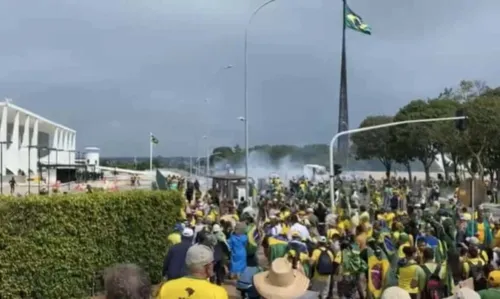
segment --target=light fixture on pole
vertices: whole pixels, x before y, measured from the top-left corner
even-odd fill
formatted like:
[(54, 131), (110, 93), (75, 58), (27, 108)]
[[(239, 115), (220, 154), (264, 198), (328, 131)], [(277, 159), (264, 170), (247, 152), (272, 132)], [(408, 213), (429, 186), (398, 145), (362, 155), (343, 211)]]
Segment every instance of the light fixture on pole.
[(249, 129), (248, 120), (248, 87), (247, 89), (248, 81), (248, 32), (252, 22), (254, 18), (263, 8), (272, 3), (276, 0), (269, 0), (257, 8), (256, 8), (249, 18), (244, 34), (244, 71), (244, 112), (245, 128), (244, 132), (245, 138), (245, 199), (249, 199), (249, 182), (248, 171), (249, 149), (249, 140), (248, 133)]

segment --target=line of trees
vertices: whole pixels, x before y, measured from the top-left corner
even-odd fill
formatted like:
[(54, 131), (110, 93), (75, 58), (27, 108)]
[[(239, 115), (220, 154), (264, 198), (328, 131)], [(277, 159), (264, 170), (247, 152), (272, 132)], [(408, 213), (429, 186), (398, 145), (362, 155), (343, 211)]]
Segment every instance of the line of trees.
[(411, 162), (416, 161), (421, 163), (428, 179), (431, 166), (439, 155), (445, 164), (444, 175), (447, 180), (454, 174), (454, 178), (460, 178), (459, 167), (463, 166), (470, 175), (483, 178), (486, 174), (492, 179), (500, 174), (500, 88), (491, 89), (483, 81), (461, 81), (457, 89), (447, 88), (437, 96), (433, 98), (413, 100), (401, 108), (394, 116), (386, 115), (373, 115), (367, 117), (361, 122), (360, 127), (374, 126), (394, 121), (446, 117), (454, 116), (458, 109), (464, 109), (468, 117), (466, 131), (458, 130), (454, 122), (446, 122), (424, 123), (398, 126), (354, 134), (351, 137), (357, 159), (378, 159), (384, 166), (388, 175), (394, 164), (398, 163), (406, 166), (410, 179), (412, 170)]
[[(406, 171), (411, 181), (413, 171), (425, 171), (428, 180), (432, 171), (436, 171), (436, 157), (440, 156), (445, 166), (443, 174), (446, 180), (453, 178), (457, 179), (461, 176), (459, 166), (464, 168), (468, 174), (482, 178), (488, 174), (491, 179), (500, 177), (500, 87), (490, 88), (482, 81), (461, 81), (456, 88), (445, 88), (443, 92), (433, 98), (413, 100), (399, 109), (395, 115), (369, 115), (361, 122), (360, 127), (365, 127), (397, 121), (455, 116), (457, 109), (463, 109), (468, 117), (466, 131), (458, 131), (453, 121), (405, 125), (370, 131), (351, 135), (350, 157), (347, 165), (343, 165), (344, 170), (363, 170), (368, 171), (381, 170), (381, 164), (389, 177), (391, 171)], [(252, 147), (250, 151), (264, 154), (269, 163), (278, 166), (287, 158), (287, 163), (329, 165), (329, 149), (326, 143), (301, 146), (287, 145), (260, 145)], [(225, 163), (235, 166), (244, 163), (245, 150), (237, 145), (215, 147), (210, 157), (210, 165)], [(136, 164), (130, 157), (123, 161), (112, 159), (101, 161), (101, 165), (142, 170), (149, 169), (149, 160), (140, 158)], [(157, 156), (153, 162), (155, 168), (166, 167), (185, 168), (189, 169), (190, 161), (187, 157), (166, 158)], [(203, 166), (205, 160), (201, 158)]]

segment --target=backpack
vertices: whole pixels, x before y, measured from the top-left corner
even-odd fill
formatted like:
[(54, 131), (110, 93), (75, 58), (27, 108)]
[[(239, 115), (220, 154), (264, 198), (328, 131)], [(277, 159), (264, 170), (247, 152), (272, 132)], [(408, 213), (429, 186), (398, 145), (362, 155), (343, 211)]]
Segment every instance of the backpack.
[(366, 273), (368, 270), (368, 266), (367, 262), (360, 257), (360, 253), (356, 250), (351, 248), (352, 249), (344, 249), (342, 252), (342, 271), (345, 273), (349, 273), (352, 275), (357, 275), (362, 273)]
[(321, 252), (318, 258), (316, 266), (316, 270), (318, 274), (323, 275), (332, 275), (333, 273), (333, 267), (334, 269), (333, 261), (329, 254), (329, 250), (327, 249), (319, 249)]
[(480, 260), (478, 264), (474, 265), (472, 262), (468, 261), (470, 277), (472, 277), (474, 284), (474, 290), (477, 291), (482, 290), (487, 288), (488, 282), (484, 272), (484, 265), (482, 260)]
[(444, 298), (444, 286), (439, 275), (441, 270), (441, 266), (442, 265), (438, 264), (434, 272), (432, 272), (424, 265), (422, 268), (426, 274), (426, 283), (422, 299), (439, 299)]

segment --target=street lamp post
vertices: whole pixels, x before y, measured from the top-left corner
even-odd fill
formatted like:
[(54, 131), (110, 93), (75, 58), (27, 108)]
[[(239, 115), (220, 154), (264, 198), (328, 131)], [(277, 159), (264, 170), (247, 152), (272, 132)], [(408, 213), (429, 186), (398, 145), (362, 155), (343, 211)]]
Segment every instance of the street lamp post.
[(28, 194), (31, 194), (31, 171), (32, 173), (31, 166), (31, 150), (34, 148), (38, 148), (38, 146), (36, 145), (32, 145), (30, 141), (30, 144), (27, 146), (28, 150)]
[(456, 120), (466, 119), (468, 116), (456, 116), (454, 117), (447, 117), (439, 118), (423, 119), (411, 120), (396, 122), (392, 122), (384, 124), (374, 126), (366, 127), (350, 130), (340, 132), (335, 135), (330, 142), (330, 189), (330, 193), (331, 207), (333, 208), (335, 204), (334, 183), (334, 179), (335, 175), (334, 170), (334, 147), (335, 143), (340, 136), (346, 135), (384, 128), (408, 124), (436, 122)]
[[(76, 151), (74, 150), (68, 150), (68, 183), (68, 191), (72, 190), (71, 189), (70, 185), (72, 177), (69, 175), (71, 172), (71, 153), (76, 153)], [(75, 181), (76, 179), (76, 163), (74, 163), (75, 165)], [(75, 154), (75, 158), (76, 160), (76, 156)]]
[(249, 181), (248, 172), (249, 150), (249, 138), (248, 134), (249, 129), (248, 120), (248, 87), (247, 89), (248, 81), (248, 32), (253, 19), (263, 8), (277, 0), (269, 0), (257, 8), (256, 8), (250, 17), (246, 26), (244, 34), (244, 63), (243, 67), (244, 77), (244, 110), (245, 128), (244, 132), (245, 138), (245, 192), (245, 197), (248, 201), (249, 195)]
[(57, 151), (57, 149), (56, 148), (48, 147), (44, 147), (44, 148), (47, 152), (48, 153), (47, 158), (47, 191), (50, 195), (51, 183), (51, 160), (50, 158), (52, 149)]
[(11, 141), (0, 141), (0, 180), (0, 194), (3, 195), (3, 180), (4, 174), (3, 159), (4, 159), (3, 155), (3, 151), (4, 145), (7, 145), (11, 143)]

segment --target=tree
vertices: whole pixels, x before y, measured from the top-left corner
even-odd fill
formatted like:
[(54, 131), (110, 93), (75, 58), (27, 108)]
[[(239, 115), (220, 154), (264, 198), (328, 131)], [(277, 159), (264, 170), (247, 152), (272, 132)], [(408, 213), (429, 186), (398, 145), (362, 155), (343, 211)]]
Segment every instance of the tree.
[[(383, 128), (354, 134), (350, 137), (355, 146), (356, 159), (361, 160), (378, 159), (383, 165), (385, 169), (387, 178), (389, 178), (393, 161), (390, 149), (390, 141), (391, 137), (389, 128)], [(379, 115), (377, 116), (370, 116), (364, 119), (360, 124), (360, 128), (374, 126), (392, 122), (392, 116)]]
[[(435, 145), (433, 131), (433, 123), (419, 123), (417, 124), (410, 124), (392, 127), (391, 147), (397, 148), (398, 154), (394, 153), (400, 158), (414, 158), (420, 161), (424, 169), (427, 183), (430, 179), (430, 166), (434, 163), (437, 152)], [(394, 117), (394, 121), (399, 121), (423, 119), (431, 118), (437, 113), (428, 105), (427, 101), (421, 100), (415, 100), (402, 107)], [(410, 162), (402, 159), (404, 164)], [(399, 152), (404, 150), (405, 154)]]
[(483, 160), (493, 153), (497, 151), (498, 142), (496, 141), (500, 132), (500, 97), (495, 94), (489, 94), (487, 93), (465, 103), (465, 107), (468, 118), (468, 127), (462, 136), (464, 141), (465, 147), (470, 155), (468, 164), (466, 164), (470, 173), (475, 175), (476, 171), (471, 166), (475, 164), (479, 177), (482, 178), (485, 170)]
[[(457, 166), (459, 162), (460, 154), (460, 148), (461, 139), (459, 135), (460, 132), (455, 128), (455, 123), (450, 121), (443, 122), (437, 122), (432, 124), (432, 129), (430, 132), (434, 148), (441, 157), (443, 164), (445, 179), (449, 181), (449, 163), (447, 163), (447, 154), (450, 154), (454, 167), (455, 178), (458, 178), (458, 171)], [(447, 93), (445, 88), (445, 92), (441, 93), (439, 97), (428, 101), (428, 117), (437, 118), (449, 117), (454, 116), (457, 110), (461, 106), (457, 101), (452, 98), (451, 93)]]

